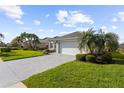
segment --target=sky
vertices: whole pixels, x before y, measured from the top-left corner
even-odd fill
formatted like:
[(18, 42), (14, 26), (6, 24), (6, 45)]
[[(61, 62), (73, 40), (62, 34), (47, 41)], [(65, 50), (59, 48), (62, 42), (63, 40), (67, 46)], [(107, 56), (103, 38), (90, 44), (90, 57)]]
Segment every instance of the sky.
[(124, 42), (124, 17), (124, 6), (114, 6), (90, 5), (76, 5), (73, 6), (71, 5), (66, 6), (62, 5), (47, 5), (31, 5), (24, 5), (22, 6), (0, 6), (0, 33), (3, 33), (5, 38), (4, 37), (4, 42), (9, 43), (7, 42), (11, 42), (11, 40), (17, 36), (18, 36), (23, 32), (34, 33), (40, 37), (41, 38), (49, 37), (60, 36), (69, 33), (77, 31), (82, 31), (86, 30), (90, 28), (93, 28), (97, 30), (101, 28), (102, 29), (107, 33), (108, 32), (113, 32), (119, 35), (119, 43)]

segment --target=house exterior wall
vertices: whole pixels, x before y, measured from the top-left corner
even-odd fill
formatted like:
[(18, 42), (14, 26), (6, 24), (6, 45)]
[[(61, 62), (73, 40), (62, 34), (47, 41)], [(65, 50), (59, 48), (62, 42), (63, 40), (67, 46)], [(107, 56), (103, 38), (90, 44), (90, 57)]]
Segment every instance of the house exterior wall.
[(56, 50), (55, 42), (53, 41), (49, 41), (49, 47), (48, 45), (49, 50)]
[(60, 53), (60, 43), (58, 42), (56, 42), (56, 47), (55, 51), (56, 49), (56, 53)]

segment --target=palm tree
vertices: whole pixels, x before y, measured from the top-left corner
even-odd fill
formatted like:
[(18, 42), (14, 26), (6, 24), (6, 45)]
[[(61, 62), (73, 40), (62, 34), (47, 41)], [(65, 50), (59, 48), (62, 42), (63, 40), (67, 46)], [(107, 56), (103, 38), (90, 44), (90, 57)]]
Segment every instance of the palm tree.
[(89, 31), (83, 32), (81, 33), (81, 37), (79, 39), (79, 50), (82, 50), (82, 48), (87, 47), (88, 47), (89, 50), (92, 55), (95, 50), (97, 54), (102, 54), (106, 51), (116, 51), (118, 49), (119, 45), (118, 40), (119, 38), (117, 34), (111, 32), (107, 33), (105, 33), (101, 30), (103, 29), (98, 30), (98, 33), (94, 33), (96, 32), (92, 29), (87, 30)]
[(28, 33), (24, 32), (22, 33), (21, 33), (20, 37), (23, 44), (23, 47), (27, 48), (28, 46)]
[(117, 34), (110, 32), (108, 33), (106, 33), (105, 36), (105, 48), (109, 51), (114, 51), (118, 49), (119, 45), (118, 40), (119, 38)]
[(95, 52), (96, 50), (97, 54), (102, 54), (103, 51), (105, 47), (105, 33), (101, 30), (103, 29), (100, 29), (97, 34), (94, 34), (95, 48)]
[(89, 29), (87, 31), (83, 31), (81, 34), (81, 37), (79, 37), (79, 49), (81, 52), (82, 54), (82, 48), (88, 47), (88, 48), (90, 51), (90, 53), (93, 53), (94, 45), (95, 45), (94, 40), (94, 36), (95, 30), (94, 32), (93, 28)]
[(95, 43), (96, 49), (99, 54), (101, 54), (105, 51), (116, 51), (119, 46), (118, 40), (119, 38), (117, 34), (110, 32), (105, 34), (101, 29), (100, 29), (98, 34), (95, 34)]
[(19, 46), (23, 46), (21, 47), (31, 49), (36, 49), (38, 44), (39, 44), (40, 41), (39, 40), (38, 36), (34, 34), (30, 33), (23, 32), (22, 34), (21, 32), (21, 35), (15, 38), (15, 39), (10, 43), (14, 45), (14, 44)]
[(32, 40), (31, 42), (33, 49), (36, 49), (38, 44), (40, 43), (39, 38), (37, 35), (33, 34), (31, 34)]

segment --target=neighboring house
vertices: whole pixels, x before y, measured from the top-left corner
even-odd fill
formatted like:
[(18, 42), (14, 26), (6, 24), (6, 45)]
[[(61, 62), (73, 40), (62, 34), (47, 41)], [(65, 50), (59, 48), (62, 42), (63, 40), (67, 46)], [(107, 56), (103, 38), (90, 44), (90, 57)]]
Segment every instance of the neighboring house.
[(43, 38), (45, 39), (40, 39), (40, 41), (39, 48), (42, 49), (48, 49), (49, 41), (50, 38)]
[[(78, 39), (81, 35), (81, 33), (79, 32), (75, 32), (59, 37), (50, 38), (49, 41), (49, 50), (55, 50), (57, 54), (58, 53), (71, 55), (75, 55), (81, 52), (80, 51), (78, 48), (79, 44), (79, 40)], [(82, 53), (87, 53), (88, 51), (88, 49), (86, 49), (86, 46), (83, 50), (82, 48)]]
[(122, 43), (122, 45), (121, 43), (119, 47), (122, 49), (124, 49), (124, 43)]

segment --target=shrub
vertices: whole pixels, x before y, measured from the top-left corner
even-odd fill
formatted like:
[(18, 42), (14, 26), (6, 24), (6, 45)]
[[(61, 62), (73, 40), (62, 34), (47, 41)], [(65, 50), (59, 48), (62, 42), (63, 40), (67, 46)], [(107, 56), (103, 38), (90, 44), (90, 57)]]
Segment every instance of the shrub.
[(112, 53), (112, 58), (117, 58), (124, 59), (124, 54), (123, 54), (119, 52), (116, 52)]
[(45, 50), (43, 50), (44, 55), (45, 54), (49, 54), (49, 50), (47, 49)]
[(112, 57), (111, 53), (106, 53), (102, 55), (102, 62), (105, 63), (109, 64), (112, 63)]
[(51, 53), (55, 52), (55, 50), (49, 50), (49, 53)]
[(0, 47), (1, 52), (11, 52), (11, 48), (9, 47), (2, 47), (1, 49)]
[(100, 56), (96, 56), (96, 61), (95, 59), (96, 63), (102, 63), (102, 56), (98, 55)]
[(96, 62), (99, 63), (103, 64), (107, 64), (114, 63), (112, 61), (112, 57), (111, 53), (107, 52), (102, 55), (97, 56), (96, 58)]
[(81, 61), (85, 61), (86, 54), (77, 54), (76, 56), (76, 60)]
[(23, 50), (30, 50), (27, 48), (23, 48)]
[(112, 62), (116, 64), (124, 64), (124, 59), (116, 58), (112, 58)]
[(11, 48), (10, 47), (6, 47), (4, 52), (11, 52)]
[(95, 56), (90, 54), (91, 55), (87, 55), (86, 57), (86, 61), (91, 62), (95, 62)]

